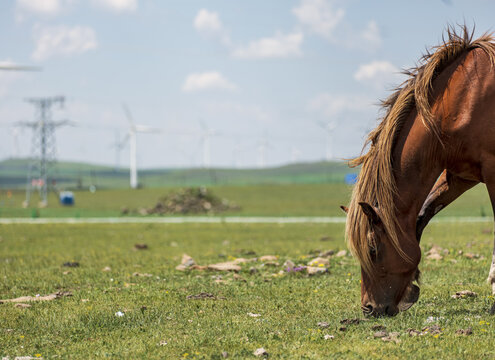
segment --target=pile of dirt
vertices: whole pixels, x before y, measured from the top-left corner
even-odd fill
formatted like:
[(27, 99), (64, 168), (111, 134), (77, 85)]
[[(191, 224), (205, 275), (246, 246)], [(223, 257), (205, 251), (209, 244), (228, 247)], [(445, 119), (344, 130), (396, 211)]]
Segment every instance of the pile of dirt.
[(153, 208), (142, 210), (139, 213), (148, 214), (156, 214), (160, 215), (171, 214), (208, 214), (217, 213), (234, 210), (239, 210), (240, 207), (226, 199), (221, 198), (213, 194), (211, 191), (204, 187), (193, 187), (189, 188), (186, 188), (162, 197)]

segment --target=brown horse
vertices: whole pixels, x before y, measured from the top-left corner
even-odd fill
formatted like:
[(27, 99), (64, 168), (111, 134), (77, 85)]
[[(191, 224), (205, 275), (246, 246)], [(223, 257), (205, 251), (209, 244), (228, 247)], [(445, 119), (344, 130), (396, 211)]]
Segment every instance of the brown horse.
[[(352, 166), (362, 165), (360, 176), (354, 188), (347, 215), (346, 236), (350, 249), (361, 264), (362, 279), (361, 292), (362, 310), (368, 315), (394, 315), (409, 308), (419, 298), (419, 287), (413, 283), (419, 279), (418, 265), (421, 258), (419, 239), (424, 228), (434, 215), (468, 189), (481, 182), (486, 183), (492, 204), (495, 208), (495, 67), (495, 44), (491, 35), (485, 34), (476, 41), (464, 26), (460, 34), (449, 28), (444, 42), (422, 58), (419, 66), (408, 72), (409, 78), (390, 98), (383, 102), (386, 114), (378, 127), (368, 135), (369, 149), (367, 153), (351, 161)], [(495, 293), (495, 252), (489, 277)]]

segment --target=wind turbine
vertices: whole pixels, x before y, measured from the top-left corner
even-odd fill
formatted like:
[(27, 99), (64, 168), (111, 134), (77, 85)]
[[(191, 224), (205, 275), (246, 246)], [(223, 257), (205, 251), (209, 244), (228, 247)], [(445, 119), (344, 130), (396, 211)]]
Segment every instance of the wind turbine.
[(260, 168), (264, 168), (266, 164), (265, 160), (266, 153), (266, 149), (268, 148), (272, 148), (271, 144), (270, 144), (266, 138), (267, 137), (264, 137), (260, 139), (259, 138), (257, 146), (258, 152), (258, 167)]
[(300, 160), (301, 152), (298, 147), (292, 146), (291, 149), (291, 161), (292, 163), (296, 163)]
[(21, 128), (16, 126), (15, 126), (11, 128), (11, 130), (13, 141), (13, 150), (14, 148), (13, 158), (18, 158), (20, 157), (20, 153), (19, 138)]
[[(19, 65), (8, 62), (0, 62), (0, 71), (40, 71), (43, 70), (39, 67)], [(12, 131), (13, 140), (14, 144), (14, 157), (18, 158), (20, 156), (19, 137), (20, 127), (13, 127), (11, 131)]]
[(120, 138), (119, 132), (117, 129), (115, 132), (115, 142), (110, 145), (110, 149), (111, 148), (115, 150), (115, 169), (117, 172), (120, 168), (120, 160), (121, 156), (120, 155), (122, 150), (125, 146), (126, 144), (125, 139), (121, 141)]
[(205, 122), (201, 120), (200, 121), (201, 131), (200, 136), (203, 149), (203, 167), (205, 168), (209, 168), (211, 164), (210, 149), (211, 151), (210, 144), (210, 139), (212, 136), (216, 136), (220, 134), (219, 133), (213, 129), (209, 128)]
[(326, 161), (330, 161), (333, 160), (334, 156), (333, 151), (333, 133), (337, 125), (335, 121), (329, 120), (331, 121), (325, 122), (316, 121), (317, 125), (324, 129), (326, 132)]
[(237, 169), (241, 167), (241, 161), (240, 157), (242, 152), (246, 152), (245, 151), (241, 145), (240, 141), (238, 138), (234, 138), (234, 144), (232, 153), (232, 157), (233, 163), (232, 162), (233, 167)]
[(129, 124), (128, 134), (121, 143), (124, 144), (129, 140), (130, 150), (130, 185), (132, 189), (136, 189), (138, 186), (137, 159), (137, 133), (158, 133), (161, 131), (158, 129), (143, 125), (138, 125), (134, 123), (132, 115), (128, 107), (123, 103), (123, 109)]
[(28, 66), (18, 65), (13, 64), (1, 63), (0, 66), (0, 70), (9, 71), (41, 71), (41, 68), (39, 67)]

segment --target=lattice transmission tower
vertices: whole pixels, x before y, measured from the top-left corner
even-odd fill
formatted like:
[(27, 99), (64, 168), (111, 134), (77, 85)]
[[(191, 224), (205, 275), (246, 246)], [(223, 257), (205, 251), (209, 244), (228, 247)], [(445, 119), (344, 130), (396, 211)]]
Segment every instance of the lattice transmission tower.
[(32, 129), (31, 155), (31, 162), (28, 168), (26, 191), (26, 199), (23, 205), (28, 206), (30, 202), (33, 191), (39, 191), (40, 201), (39, 206), (42, 207), (46, 206), (48, 202), (48, 192), (54, 188), (55, 181), (52, 177), (51, 171), (56, 160), (56, 145), (55, 130), (62, 126), (70, 124), (69, 120), (52, 121), (52, 106), (57, 104), (63, 109), (65, 99), (62, 95), (57, 97), (35, 98), (29, 98), (25, 100), (35, 106), (35, 120), (31, 122), (18, 122), (20, 126), (28, 127)]

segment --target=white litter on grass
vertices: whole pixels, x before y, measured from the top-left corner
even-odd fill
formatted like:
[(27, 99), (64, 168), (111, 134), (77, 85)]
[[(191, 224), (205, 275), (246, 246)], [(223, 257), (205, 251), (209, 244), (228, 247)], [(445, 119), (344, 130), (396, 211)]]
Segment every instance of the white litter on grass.
[(446, 318), (442, 317), (437, 317), (429, 316), (425, 321), (425, 323), (430, 323), (437, 322), (441, 320), (443, 320)]
[(115, 313), (115, 316), (119, 317), (123, 317), (125, 314), (123, 312), (119, 311)]
[(334, 336), (332, 335), (326, 334), (325, 336), (324, 334), (324, 339), (326, 340), (330, 340), (334, 339)]
[(337, 257), (343, 257), (347, 255), (347, 251), (345, 250), (341, 250), (334, 255)]
[(261, 315), (262, 314), (258, 314), (249, 312), (246, 314), (251, 317), (260, 317)]
[(253, 354), (256, 356), (261, 357), (268, 357), (268, 352), (263, 348), (259, 348), (255, 350)]

